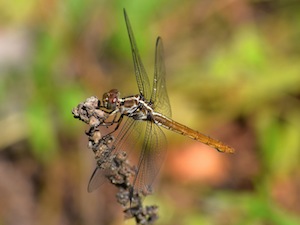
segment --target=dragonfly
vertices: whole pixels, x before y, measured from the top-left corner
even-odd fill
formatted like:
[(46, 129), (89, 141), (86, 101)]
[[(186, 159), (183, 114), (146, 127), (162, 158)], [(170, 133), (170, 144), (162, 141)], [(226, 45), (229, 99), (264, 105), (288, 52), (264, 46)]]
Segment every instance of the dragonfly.
[[(234, 149), (219, 141), (190, 128), (171, 119), (171, 109), (166, 86), (166, 72), (164, 60), (163, 44), (161, 36), (156, 39), (155, 60), (155, 65), (153, 81), (151, 88), (149, 79), (141, 59), (130, 23), (125, 8), (124, 15), (132, 53), (135, 75), (139, 92), (138, 94), (121, 98), (120, 93), (117, 89), (113, 89), (103, 95), (103, 108), (108, 111), (111, 116), (121, 115), (112, 122), (117, 124), (115, 130), (121, 129), (114, 141), (115, 152), (119, 150), (133, 137), (141, 147), (140, 155), (137, 165), (137, 170), (134, 182), (134, 190), (149, 192), (156, 177), (163, 163), (166, 153), (166, 138), (162, 128), (170, 130), (193, 139), (209, 146), (220, 152), (229, 153), (233, 153)], [(101, 182), (104, 172), (98, 165), (89, 180), (88, 191), (92, 191), (101, 185)]]

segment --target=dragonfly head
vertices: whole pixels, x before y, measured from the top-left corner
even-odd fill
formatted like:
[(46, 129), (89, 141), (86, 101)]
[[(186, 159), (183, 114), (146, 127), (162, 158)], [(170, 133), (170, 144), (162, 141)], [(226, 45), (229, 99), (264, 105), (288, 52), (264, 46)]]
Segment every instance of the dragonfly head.
[(120, 93), (117, 89), (113, 89), (111, 90), (103, 95), (103, 104), (105, 108), (111, 110), (115, 110), (118, 103), (119, 98), (120, 94)]

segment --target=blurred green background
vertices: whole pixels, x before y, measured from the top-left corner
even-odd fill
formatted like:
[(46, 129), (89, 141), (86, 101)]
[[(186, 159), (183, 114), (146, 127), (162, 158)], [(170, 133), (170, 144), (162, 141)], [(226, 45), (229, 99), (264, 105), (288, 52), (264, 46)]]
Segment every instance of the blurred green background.
[(144, 202), (159, 205), (160, 218), (157, 224), (187, 225), (206, 224), (300, 224), (300, 31), (300, 2), (289, 0), (254, 0), (250, 1), (230, 0), (218, 1), (122, 0), (107, 1), (85, 0), (52, 0), (38, 1), (34, 0), (0, 1), (0, 224), (73, 224), (110, 224), (123, 224), (122, 208), (115, 201), (116, 190), (106, 185), (92, 193), (87, 193), (86, 186), (95, 165), (93, 153), (87, 147), (87, 140), (84, 132), (87, 126), (72, 117), (71, 109), (88, 97), (95, 95), (101, 98), (102, 94), (112, 88), (118, 88), (123, 95), (137, 93), (129, 42), (123, 15), (123, 7), (127, 10), (141, 55), (150, 77), (153, 73), (155, 38), (159, 35), (164, 41), (168, 90), (174, 119), (202, 132), (219, 139), (236, 148), (236, 155), (224, 155), (184, 137), (168, 132), (169, 153), (154, 194)]

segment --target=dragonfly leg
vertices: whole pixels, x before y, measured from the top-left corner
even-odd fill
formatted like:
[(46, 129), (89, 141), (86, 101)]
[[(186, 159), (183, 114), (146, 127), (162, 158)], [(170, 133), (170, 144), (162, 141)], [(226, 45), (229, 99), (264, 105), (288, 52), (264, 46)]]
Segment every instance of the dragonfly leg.
[(115, 114), (113, 120), (109, 122), (104, 122), (99, 125), (104, 126), (108, 127), (107, 128), (112, 125), (116, 123), (119, 123), (120, 117), (119, 119), (115, 119), (117, 118), (117, 114)]
[[(117, 126), (114, 128), (115, 129), (107, 134), (105, 135), (110, 135), (116, 131), (119, 127), (123, 119), (123, 116), (125, 115), (122, 114), (117, 121), (112, 121), (113, 123), (111, 125), (114, 123), (117, 123)], [(115, 116), (114, 120), (116, 118)]]

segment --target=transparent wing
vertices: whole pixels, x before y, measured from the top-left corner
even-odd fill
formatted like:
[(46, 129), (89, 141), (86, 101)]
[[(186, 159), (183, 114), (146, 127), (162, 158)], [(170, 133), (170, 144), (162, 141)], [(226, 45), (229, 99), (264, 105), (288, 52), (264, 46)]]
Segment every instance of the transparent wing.
[(107, 170), (103, 169), (98, 166), (97, 166), (92, 174), (88, 184), (88, 189), (87, 187), (88, 192), (91, 192), (95, 190), (107, 181), (107, 179), (105, 175), (107, 174)]
[[(128, 138), (135, 129), (135, 120), (127, 117), (124, 120), (119, 133), (117, 136), (113, 145), (116, 148), (111, 152), (115, 152), (114, 153), (118, 151), (122, 148), (122, 145), (126, 142)], [(106, 175), (108, 174), (109, 170), (105, 169), (102, 168), (97, 165), (97, 166), (92, 174), (88, 184), (88, 192), (92, 192), (93, 191), (102, 185), (107, 181)], [(108, 158), (111, 155), (107, 155)], [(105, 161), (105, 158), (101, 160)]]
[(146, 125), (144, 121), (141, 121), (135, 120), (129, 117), (125, 117), (126, 121), (122, 127), (121, 130), (117, 136), (116, 140), (114, 143), (115, 151), (123, 151), (127, 150), (127, 153), (134, 149), (139, 149), (139, 146), (142, 140), (142, 136), (139, 134), (144, 133), (145, 128), (144, 128)]
[[(117, 138), (115, 143), (116, 151), (123, 150), (127, 149), (127, 153), (134, 149), (135, 150), (140, 150), (137, 166), (137, 174), (134, 180), (134, 188), (141, 191), (147, 191), (150, 189), (153, 182), (158, 173), (165, 158), (166, 148), (166, 138), (163, 132), (159, 126), (150, 121), (145, 121), (133, 120), (132, 118), (128, 118), (123, 127)], [(133, 165), (134, 164), (133, 157), (131, 157), (129, 162)]]
[(154, 75), (152, 92), (150, 102), (154, 103), (153, 107), (156, 111), (168, 117), (171, 117), (171, 109), (167, 91), (166, 86), (166, 74), (164, 58), (163, 46), (162, 39), (158, 37), (156, 42), (155, 63), (155, 68)]
[(129, 19), (125, 10), (124, 8), (124, 15), (128, 33), (130, 41), (131, 46), (132, 54), (134, 65), (135, 73), (137, 82), (140, 93), (147, 99), (151, 98), (150, 97), (150, 84), (149, 79), (146, 72), (140, 57), (137, 46), (135, 40), (133, 32), (130, 24)]
[[(112, 145), (114, 149), (111, 154), (115, 154), (120, 151), (125, 151), (129, 154), (132, 149), (138, 150), (141, 149), (142, 144), (145, 137), (146, 125), (148, 124), (144, 121), (135, 120), (129, 117), (125, 117), (122, 123), (117, 131), (112, 135), (116, 138)], [(88, 186), (88, 192), (92, 192), (103, 184), (107, 181), (106, 175), (110, 173), (108, 169), (103, 169), (97, 166), (94, 171), (89, 181)], [(134, 166), (133, 162), (130, 163)], [(103, 162), (106, 159), (102, 159)], [(119, 133), (117, 133), (118, 131), (119, 129)], [(106, 156), (109, 157), (110, 155)]]
[(163, 132), (160, 127), (153, 123), (149, 121), (146, 128), (145, 134), (145, 138), (142, 146), (142, 150), (139, 158), (138, 169), (137, 175), (134, 181), (134, 187), (136, 190), (149, 192), (154, 181), (164, 161), (166, 153), (166, 144), (167, 146), (166, 138)]

